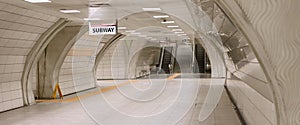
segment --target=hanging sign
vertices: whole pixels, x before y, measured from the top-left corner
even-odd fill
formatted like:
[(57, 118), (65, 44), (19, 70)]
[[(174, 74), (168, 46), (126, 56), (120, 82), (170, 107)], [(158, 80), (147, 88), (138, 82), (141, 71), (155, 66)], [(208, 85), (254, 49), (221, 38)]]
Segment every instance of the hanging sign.
[(99, 24), (91, 22), (89, 22), (89, 35), (106, 35), (108, 34), (113, 35), (117, 33), (117, 26), (112, 24)]

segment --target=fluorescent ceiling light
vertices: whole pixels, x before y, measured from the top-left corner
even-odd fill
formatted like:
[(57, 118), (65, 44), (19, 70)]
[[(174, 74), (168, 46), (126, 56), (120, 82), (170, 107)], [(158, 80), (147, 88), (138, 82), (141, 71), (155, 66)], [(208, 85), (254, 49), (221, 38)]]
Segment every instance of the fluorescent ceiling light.
[(65, 13), (80, 13), (80, 11), (78, 10), (71, 10), (61, 9), (60, 12)]
[(164, 21), (160, 23), (164, 24), (168, 24), (175, 23), (175, 21)]
[(104, 23), (100, 25), (105, 26), (115, 26), (115, 24), (113, 23), (105, 23), (107, 24)]
[(24, 1), (32, 3), (50, 3), (52, 1), (48, 0), (24, 0)]
[(180, 26), (178, 26), (166, 26), (170, 28), (176, 28)]
[(187, 36), (187, 34), (178, 34), (181, 36)]
[(122, 30), (127, 29), (127, 27), (118, 27), (118, 29)]
[(170, 16), (166, 15), (160, 15), (156, 16), (152, 16), (155, 18), (168, 18)]
[(175, 32), (175, 34), (183, 34), (185, 32)]
[(88, 21), (93, 20), (102, 20), (99, 18), (84, 18), (84, 20)]
[(181, 32), (183, 30), (181, 29), (172, 29), (173, 32)]
[(161, 11), (161, 8), (143, 8), (143, 11)]
[(191, 39), (189, 37), (185, 37), (184, 39), (189, 39), (187, 40)]

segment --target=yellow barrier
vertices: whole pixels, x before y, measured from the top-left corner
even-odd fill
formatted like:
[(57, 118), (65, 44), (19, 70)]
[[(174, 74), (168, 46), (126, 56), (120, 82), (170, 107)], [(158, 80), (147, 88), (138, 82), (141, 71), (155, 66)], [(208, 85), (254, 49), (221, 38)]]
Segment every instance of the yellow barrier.
[[(144, 80), (129, 80), (125, 82), (118, 85), (106, 87), (104, 88), (102, 88), (98, 90), (91, 92), (78, 96), (72, 97), (73, 98), (63, 99), (62, 96), (63, 98), (62, 93), (59, 85), (57, 82), (55, 89), (53, 93), (53, 100), (37, 100), (35, 101), (39, 103), (44, 102), (52, 102), (56, 103), (67, 102), (75, 102), (81, 99), (87, 98), (98, 94), (110, 91), (116, 89), (116, 88), (124, 85), (131, 84), (137, 82), (142, 81)], [(168, 77), (167, 80), (172, 80), (178, 76), (182, 75), (178, 73), (174, 74), (173, 75)], [(54, 99), (56, 98), (56, 93), (58, 90), (61, 100)]]
[(56, 92), (58, 91), (60, 98), (60, 99), (64, 99), (63, 98), (62, 92), (58, 83), (56, 85), (53, 93), (52, 96), (53, 99), (56, 99), (56, 94), (57, 96)]

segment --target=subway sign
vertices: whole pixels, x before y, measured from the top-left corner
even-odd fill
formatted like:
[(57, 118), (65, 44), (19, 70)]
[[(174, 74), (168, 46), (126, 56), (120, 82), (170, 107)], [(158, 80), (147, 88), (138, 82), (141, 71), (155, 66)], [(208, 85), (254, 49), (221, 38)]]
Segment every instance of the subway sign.
[(100, 24), (89, 22), (89, 35), (106, 35), (108, 34), (113, 35), (117, 33), (117, 26), (113, 24)]

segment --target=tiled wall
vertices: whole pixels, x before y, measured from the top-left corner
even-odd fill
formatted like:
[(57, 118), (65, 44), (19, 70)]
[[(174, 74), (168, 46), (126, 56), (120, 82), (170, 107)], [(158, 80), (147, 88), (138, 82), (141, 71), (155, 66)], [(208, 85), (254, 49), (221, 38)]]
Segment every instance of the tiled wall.
[(23, 106), (22, 92), (21, 87), (21, 79), (26, 57), (29, 52), (39, 38), (42, 33), (43, 33), (56, 22), (58, 18), (33, 11), (12, 5), (0, 2), (0, 112), (18, 107)]
[(242, 81), (234, 80), (227, 80), (227, 85), (243, 116), (247, 123), (247, 124), (252, 125), (275, 125), (276, 117), (275, 107), (273, 103), (260, 94), (255, 90), (243, 82)]
[(72, 48), (65, 59), (61, 69), (60, 72), (59, 79), (59, 83), (61, 88), (64, 95), (91, 88), (95, 86), (94, 74), (93, 69), (95, 62), (95, 57), (99, 49), (101, 49), (103, 45), (99, 45), (100, 40), (99, 37), (95, 36), (91, 36), (86, 33), (80, 38), (78, 40)]
[(132, 40), (127, 40), (126, 36), (125, 39), (119, 41), (113, 45), (108, 49), (106, 51), (101, 59), (97, 68), (97, 73), (96, 78), (99, 79), (121, 79), (136, 78), (140, 76), (142, 76), (141, 71), (146, 69), (149, 71), (151, 69), (146, 67), (144, 65), (142, 69), (137, 63), (139, 58), (134, 58), (139, 56), (139, 52), (145, 48), (150, 47), (157, 47), (157, 45), (148, 42), (144, 39)]
[(126, 72), (126, 68), (127, 64), (126, 61), (127, 59), (125, 55), (127, 50), (126, 49), (121, 43), (116, 43), (107, 50), (101, 60), (97, 68), (97, 79), (123, 79), (127, 78)]

